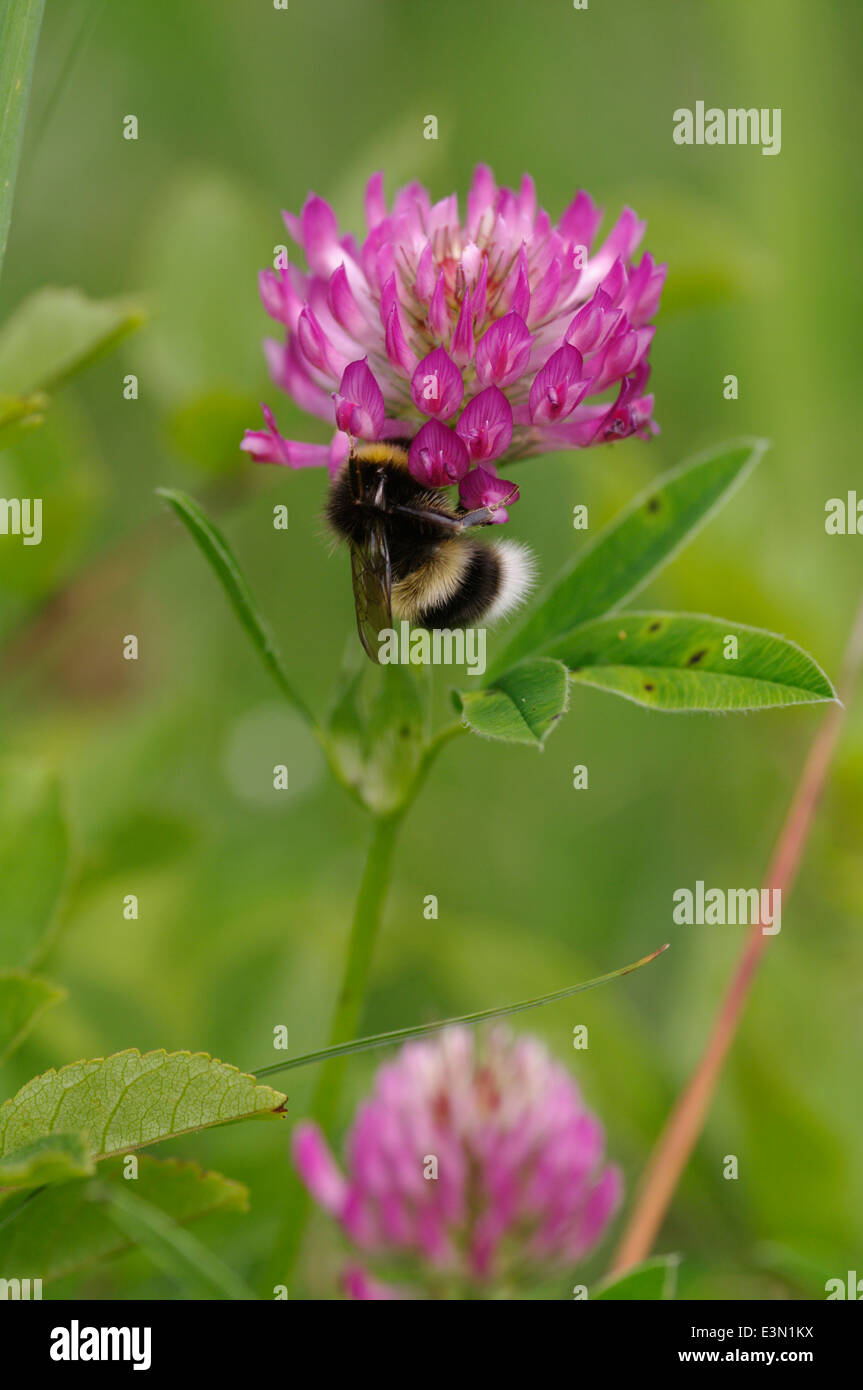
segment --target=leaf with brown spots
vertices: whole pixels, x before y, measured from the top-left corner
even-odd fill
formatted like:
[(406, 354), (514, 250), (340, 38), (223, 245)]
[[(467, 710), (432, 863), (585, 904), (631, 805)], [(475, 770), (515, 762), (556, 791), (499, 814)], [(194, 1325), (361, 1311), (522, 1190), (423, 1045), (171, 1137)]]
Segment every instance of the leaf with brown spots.
[(800, 647), (781, 636), (712, 617), (686, 614), (627, 613), (626, 630), (621, 628), (619, 619), (602, 619), (586, 624), (557, 645), (550, 652), (568, 666), (572, 681), (592, 685), (661, 711), (742, 711), (835, 700), (835, 691), (822, 669)]
[(580, 625), (614, 610), (646, 584), (700, 528), (737, 487), (768, 448), (763, 440), (744, 440), (703, 455), (660, 477), (648, 490), (639, 496), (570, 564), (496, 658), (489, 674), (492, 679), (529, 655), (552, 654), (551, 647)]

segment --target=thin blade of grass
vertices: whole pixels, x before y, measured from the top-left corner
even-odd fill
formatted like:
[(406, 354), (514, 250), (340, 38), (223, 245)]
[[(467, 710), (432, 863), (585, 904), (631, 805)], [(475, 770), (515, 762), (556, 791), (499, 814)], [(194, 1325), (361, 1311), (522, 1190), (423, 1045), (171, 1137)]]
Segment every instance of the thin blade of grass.
[(495, 1007), (427, 1024), (416, 1025), (330, 1046), (313, 1052), (265, 1066), (249, 1073), (257, 1078), (263, 1077), (333, 1058), (375, 1049), (430, 1035), (449, 1027), (460, 1025), (472, 1026), (488, 1020), (504, 1017), (562, 1000), (632, 973), (654, 960), (668, 948), (666, 944), (635, 962), (601, 976), (538, 997), (508, 1005)]
[(111, 1217), (126, 1237), (149, 1255), (154, 1264), (178, 1284), (188, 1298), (246, 1301), (255, 1300), (255, 1294), (240, 1278), (199, 1239), (150, 1202), (120, 1187), (103, 1184), (97, 1190)]

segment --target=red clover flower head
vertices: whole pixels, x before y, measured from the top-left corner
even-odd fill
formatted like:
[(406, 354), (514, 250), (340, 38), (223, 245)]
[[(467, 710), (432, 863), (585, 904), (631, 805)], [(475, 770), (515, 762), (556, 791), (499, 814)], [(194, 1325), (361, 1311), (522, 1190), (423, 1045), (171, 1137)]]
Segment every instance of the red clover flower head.
[[(294, 1157), (304, 1182), (319, 1204), (335, 1217), (363, 1260), (399, 1260), (415, 1275), (431, 1268), (439, 1281), (460, 1280), (478, 1286), (532, 1272), (576, 1264), (598, 1242), (620, 1200), (623, 1187), (618, 1169), (604, 1163), (604, 1133), (600, 1122), (585, 1107), (573, 1079), (536, 1038), (497, 1029), (481, 1040), (471, 1030), (452, 1028), (430, 1041), (409, 1043), (377, 1072), (372, 1096), (360, 1106), (347, 1141), (347, 1176), (339, 1169), (318, 1126), (302, 1122), (294, 1133)], [(347, 1290), (356, 1298), (400, 1297), (398, 1290), (379, 1282), (360, 1264), (352, 1265), (346, 1275)]]
[(555, 225), (538, 204), (532, 179), (525, 175), (518, 192), (497, 185), (489, 167), (480, 165), (474, 175), (462, 221), (455, 194), (433, 204), (426, 189), (414, 181), (399, 191), (388, 211), (379, 172), (370, 178), (365, 199), (368, 232), (361, 245), (341, 232), (329, 203), (312, 193), (298, 216), (283, 214), (291, 237), (304, 252), (307, 271), (285, 262), (259, 276), (263, 306), (284, 332), (264, 345), (272, 377), (302, 408), (335, 424), (336, 433), (328, 446), (285, 440), (265, 407), (265, 430), (247, 431), (241, 446), (258, 461), (297, 467), (323, 464), (336, 473), (349, 452), (351, 439), (410, 439), (409, 469), (417, 479), (434, 488), (458, 484), (462, 506), (486, 506), (515, 491), (498, 477), (497, 466), (534, 454), (653, 433), (653, 396), (645, 394), (652, 327), (666, 272), (649, 254), (632, 261), (645, 227), (627, 207), (601, 244), (591, 251), (603, 213), (580, 191)]

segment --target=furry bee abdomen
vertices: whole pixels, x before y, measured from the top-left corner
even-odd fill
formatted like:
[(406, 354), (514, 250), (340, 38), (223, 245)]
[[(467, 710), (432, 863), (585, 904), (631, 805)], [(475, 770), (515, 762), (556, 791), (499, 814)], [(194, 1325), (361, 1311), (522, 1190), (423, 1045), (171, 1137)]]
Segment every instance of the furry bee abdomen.
[(417, 625), (429, 628), (463, 627), (477, 623), (490, 609), (501, 588), (501, 562), (497, 547), (478, 543), (466, 538), (441, 541), (435, 549), (435, 554), (394, 586), (392, 598), (394, 616), (407, 618)]

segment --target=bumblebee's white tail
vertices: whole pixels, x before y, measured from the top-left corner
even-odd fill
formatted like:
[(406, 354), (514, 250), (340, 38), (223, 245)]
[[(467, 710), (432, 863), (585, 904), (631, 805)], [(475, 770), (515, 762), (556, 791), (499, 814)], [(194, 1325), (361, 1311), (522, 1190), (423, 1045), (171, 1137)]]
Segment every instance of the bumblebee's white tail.
[(535, 586), (537, 577), (537, 564), (532, 552), (525, 544), (514, 541), (496, 541), (491, 543), (500, 561), (500, 585), (498, 593), (484, 617), (485, 621), (492, 623), (509, 614), (522, 604)]

